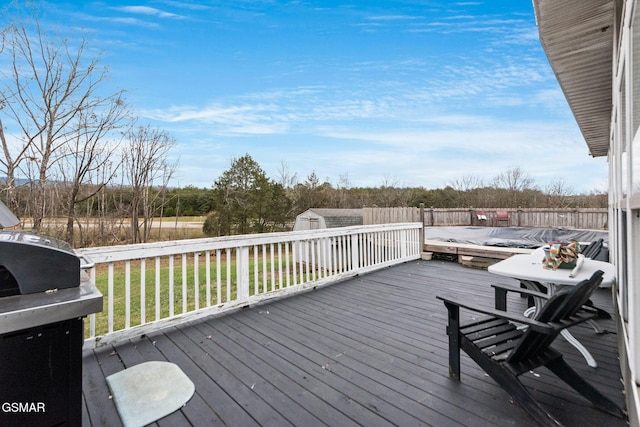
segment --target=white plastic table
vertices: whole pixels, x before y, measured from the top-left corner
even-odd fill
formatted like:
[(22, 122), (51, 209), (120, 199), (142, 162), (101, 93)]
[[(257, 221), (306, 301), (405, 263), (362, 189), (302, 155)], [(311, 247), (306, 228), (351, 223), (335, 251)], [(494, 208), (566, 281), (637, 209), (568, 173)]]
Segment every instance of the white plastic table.
[(494, 274), (519, 279), (529, 280), (557, 285), (575, 285), (586, 279), (590, 278), (593, 273), (598, 270), (602, 270), (604, 273), (601, 287), (610, 288), (615, 281), (616, 273), (614, 265), (606, 262), (585, 258), (580, 268), (575, 275), (575, 277), (570, 277), (571, 269), (560, 269), (554, 270), (548, 269), (544, 269), (542, 265), (543, 257), (538, 251), (531, 254), (518, 254), (494, 264), (488, 268), (488, 271)]
[[(559, 286), (568, 285), (575, 285), (586, 279), (590, 278), (595, 271), (600, 270), (604, 271), (603, 280), (600, 287), (611, 287), (615, 280), (615, 266), (609, 263), (585, 258), (575, 275), (571, 277), (572, 269), (560, 269), (554, 270), (542, 268), (543, 253), (536, 251), (531, 254), (522, 254), (514, 255), (489, 267), (488, 271), (494, 274), (521, 280), (535, 281), (546, 285), (549, 296), (553, 294)], [(562, 336), (580, 352), (591, 367), (597, 367), (596, 361), (586, 348), (565, 329), (561, 332)]]

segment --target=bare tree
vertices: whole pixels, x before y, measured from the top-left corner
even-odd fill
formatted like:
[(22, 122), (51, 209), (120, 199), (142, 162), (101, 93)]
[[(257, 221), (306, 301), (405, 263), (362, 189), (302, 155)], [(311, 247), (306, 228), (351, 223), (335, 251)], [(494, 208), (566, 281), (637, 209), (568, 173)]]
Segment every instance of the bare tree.
[(496, 188), (502, 188), (511, 191), (523, 191), (532, 188), (534, 181), (528, 174), (519, 167), (512, 167), (498, 174), (494, 179), (494, 184)]
[[(5, 135), (5, 127), (2, 119), (3, 111), (8, 108), (8, 102), (11, 97), (11, 93), (4, 90), (0, 92), (0, 142), (4, 157), (0, 157), (0, 165), (4, 168), (5, 182), (4, 190), (7, 194), (7, 200), (10, 210), (17, 213), (19, 212), (19, 207), (16, 194), (16, 172), (25, 155), (28, 145), (27, 143), (13, 149), (13, 145), (7, 139)], [(7, 42), (7, 35), (11, 28), (7, 27), (1, 31), (0, 55), (4, 53)], [(0, 76), (4, 77), (5, 73), (0, 70)]]
[(524, 171), (519, 167), (512, 167), (498, 174), (494, 179), (494, 188), (499, 189), (506, 190), (509, 200), (505, 201), (500, 201), (502, 206), (518, 206), (518, 197), (525, 191), (534, 189), (534, 180)]
[[(119, 105), (122, 92), (104, 96), (103, 85), (107, 77), (107, 68), (100, 65), (100, 57), (87, 58), (87, 45), (84, 37), (64, 38), (51, 38), (41, 27), (35, 14), (28, 23), (12, 23), (4, 32), (4, 47), (10, 66), (0, 73), (4, 86), (0, 90), (0, 104), (7, 128), (1, 139), (5, 160), (2, 164), (9, 181), (14, 182), (15, 172), (20, 168), (31, 175), (31, 190), (30, 202), (34, 230), (40, 230), (46, 207), (46, 188), (54, 167), (59, 165), (70, 152), (77, 141), (101, 140), (93, 137), (87, 139), (87, 134), (93, 132), (95, 136), (102, 136), (102, 130), (95, 134), (96, 129), (110, 130), (114, 122), (114, 115), (120, 114)], [(89, 122), (92, 132), (86, 129)], [(13, 138), (6, 137), (9, 132)], [(30, 164), (24, 165), (25, 159)]]
[[(0, 164), (3, 168), (3, 173), (5, 177), (4, 190), (7, 194), (7, 204), (11, 211), (18, 213), (19, 211), (19, 206), (16, 194), (16, 171), (23, 159), (27, 146), (23, 146), (17, 153), (13, 153), (5, 136), (4, 129), (1, 116), (0, 118), (0, 143), (2, 147), (4, 157), (0, 157)], [(0, 113), (2, 110), (2, 105), (0, 105)]]
[[(177, 163), (168, 163), (169, 152), (175, 145), (175, 140), (165, 131), (148, 126), (140, 126), (130, 131), (127, 136), (128, 143), (124, 144), (123, 157), (124, 173), (132, 190), (131, 213), (132, 243), (144, 242), (148, 240), (153, 215), (159, 206), (156, 206), (154, 197), (151, 193), (152, 187), (159, 182), (160, 187), (166, 187), (177, 167)], [(142, 223), (139, 221), (142, 214)]]
[(344, 208), (348, 206), (348, 192), (351, 187), (351, 182), (348, 172), (340, 175), (334, 192), (335, 194), (334, 206), (337, 208)]
[(569, 206), (571, 202), (571, 196), (573, 192), (572, 188), (567, 186), (566, 181), (562, 178), (560, 178), (556, 181), (552, 182), (545, 187), (544, 193), (548, 196), (549, 200), (548, 205), (556, 207), (565, 208)]
[(450, 186), (459, 193), (459, 200), (458, 204), (461, 206), (474, 206), (479, 207), (480, 205), (484, 206), (489, 200), (485, 197), (479, 197), (480, 190), (484, 185), (482, 178), (470, 175), (467, 175), (455, 180)]
[(69, 143), (66, 148), (62, 160), (57, 164), (67, 186), (67, 193), (65, 199), (65, 207), (67, 219), (66, 236), (67, 241), (73, 245), (76, 216), (76, 205), (98, 194), (114, 177), (117, 169), (113, 167), (113, 159), (122, 134), (117, 131), (123, 127), (128, 114), (120, 95), (104, 100), (109, 103), (99, 112), (96, 108), (80, 112), (77, 118), (78, 122), (76, 126), (80, 130)]
[(280, 167), (278, 171), (278, 178), (276, 182), (282, 185), (282, 187), (286, 189), (290, 189), (294, 187), (298, 182), (297, 173), (292, 173), (288, 165), (285, 161), (281, 161)]
[(376, 192), (376, 200), (375, 204), (379, 207), (390, 207), (399, 206), (397, 201), (399, 183), (398, 179), (385, 174), (381, 180), (381, 183)]
[(291, 171), (288, 164), (284, 161), (281, 161), (281, 165), (277, 172), (277, 178), (276, 182), (281, 185), (287, 198), (293, 201), (296, 197), (296, 188), (298, 184), (298, 177), (297, 173)]
[(380, 182), (380, 186), (372, 189), (373, 190), (367, 200), (363, 200), (351, 206), (356, 207), (367, 206), (388, 207), (404, 207), (409, 206), (414, 194), (414, 189), (407, 187), (401, 186), (397, 177), (392, 177), (386, 174), (385, 174)]
[(451, 185), (455, 190), (464, 192), (480, 188), (484, 186), (482, 178), (475, 176), (468, 175), (462, 177), (455, 180)]

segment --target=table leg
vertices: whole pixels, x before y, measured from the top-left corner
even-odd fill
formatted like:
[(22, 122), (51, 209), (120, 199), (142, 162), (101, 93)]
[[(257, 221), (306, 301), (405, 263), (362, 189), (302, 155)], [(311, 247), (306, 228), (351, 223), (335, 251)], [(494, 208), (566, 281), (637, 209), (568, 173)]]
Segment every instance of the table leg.
[[(590, 367), (597, 368), (597, 363), (594, 358), (590, 353), (567, 329), (561, 331), (561, 334), (566, 341), (577, 349), (582, 355), (585, 359), (587, 363)], [(551, 295), (557, 291), (557, 287), (553, 284), (549, 283), (545, 283), (547, 290), (548, 295)], [(602, 331), (599, 327), (595, 322), (589, 321), (596, 331), (597, 332)], [(536, 300), (536, 305), (540, 304), (540, 302)], [(531, 308), (527, 310), (528, 312)]]
[(561, 335), (572, 345), (580, 352), (585, 359), (587, 363), (590, 367), (597, 368), (597, 363), (593, 357), (590, 353), (569, 331), (565, 329), (561, 331)]
[(596, 333), (599, 334), (603, 334), (607, 332), (607, 331), (601, 328), (597, 321), (593, 320), (588, 320), (587, 323), (591, 325)]

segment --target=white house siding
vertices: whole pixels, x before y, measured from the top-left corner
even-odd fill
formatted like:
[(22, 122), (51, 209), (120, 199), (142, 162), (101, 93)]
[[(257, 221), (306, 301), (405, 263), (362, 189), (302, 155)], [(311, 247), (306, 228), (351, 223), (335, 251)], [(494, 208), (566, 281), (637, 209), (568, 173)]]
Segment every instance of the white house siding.
[(631, 425), (639, 425), (640, 394), (638, 388), (640, 381), (640, 135), (638, 131), (640, 123), (640, 13), (636, 0), (615, 2), (621, 9), (616, 14), (620, 19), (618, 32), (619, 38), (612, 47), (614, 52), (613, 62), (611, 138), (608, 156), (610, 172), (609, 178), (610, 240), (613, 244), (611, 258), (617, 269), (617, 287), (615, 295), (619, 314), (619, 339), (622, 367), (627, 395), (627, 402)]

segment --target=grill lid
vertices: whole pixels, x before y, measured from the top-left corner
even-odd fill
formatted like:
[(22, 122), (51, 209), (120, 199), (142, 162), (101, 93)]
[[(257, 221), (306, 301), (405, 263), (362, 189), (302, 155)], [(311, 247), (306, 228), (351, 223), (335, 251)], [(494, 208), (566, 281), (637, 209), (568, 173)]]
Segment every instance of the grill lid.
[(0, 297), (12, 295), (44, 292), (49, 290), (76, 287), (80, 285), (80, 260), (67, 243), (56, 239), (25, 231), (1, 231), (0, 236)]

